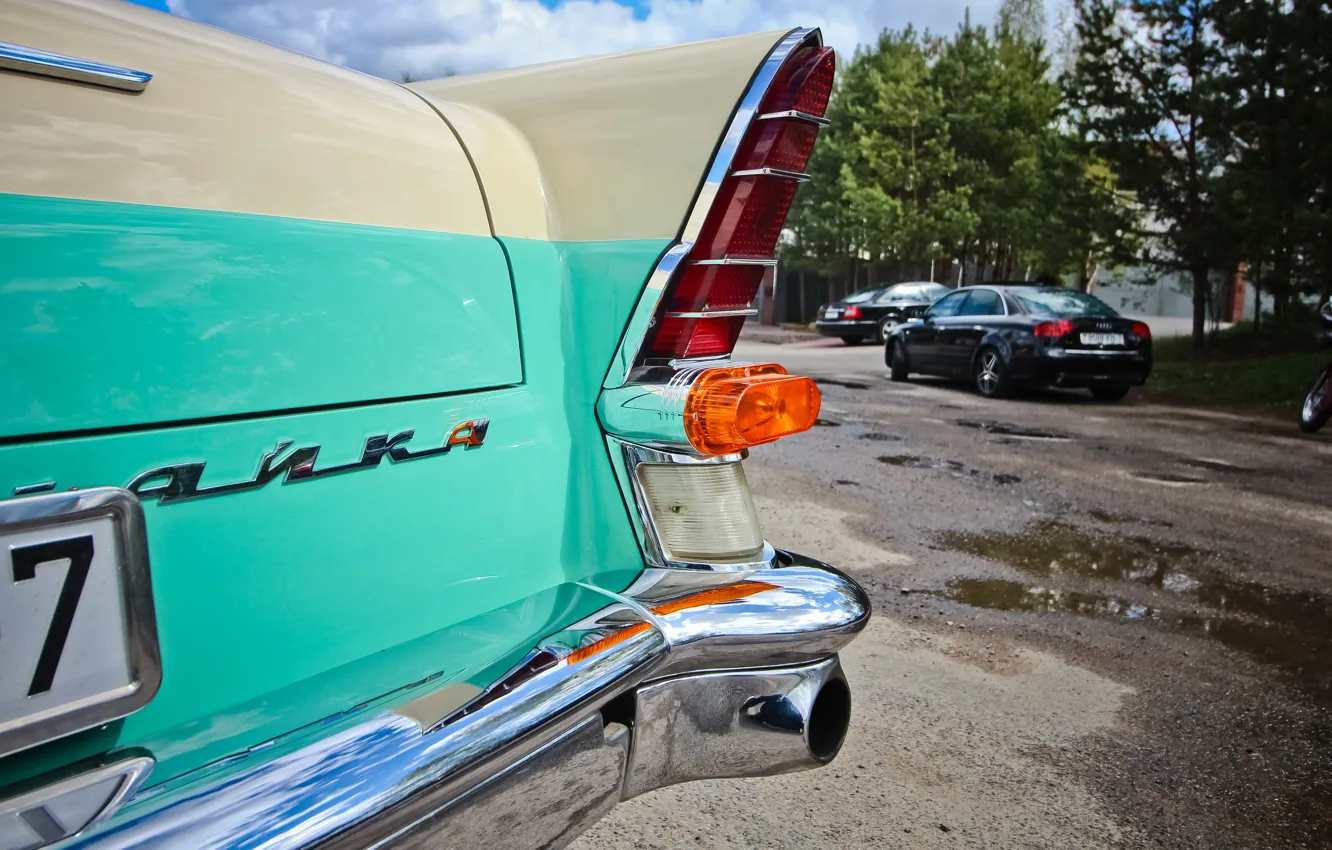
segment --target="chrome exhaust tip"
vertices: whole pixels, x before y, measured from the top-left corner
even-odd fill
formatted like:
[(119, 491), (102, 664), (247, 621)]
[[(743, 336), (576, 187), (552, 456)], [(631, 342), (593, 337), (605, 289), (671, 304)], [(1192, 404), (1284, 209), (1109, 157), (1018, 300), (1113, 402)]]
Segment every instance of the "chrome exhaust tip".
[(836, 655), (818, 662), (801, 666), (701, 673), (651, 683), (636, 690), (631, 747), (622, 794), (624, 800), (656, 788), (699, 779), (767, 776), (816, 768), (832, 761), (842, 746), (850, 722), (851, 694)]

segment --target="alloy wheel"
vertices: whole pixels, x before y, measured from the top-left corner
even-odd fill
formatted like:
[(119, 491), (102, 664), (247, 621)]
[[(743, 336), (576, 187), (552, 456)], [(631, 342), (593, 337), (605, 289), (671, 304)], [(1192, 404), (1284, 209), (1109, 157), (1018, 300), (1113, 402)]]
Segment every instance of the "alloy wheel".
[(1315, 386), (1306, 397), (1302, 412), (1302, 417), (1305, 422), (1314, 422), (1332, 402), (1332, 381), (1328, 381), (1330, 370), (1324, 372)]
[(1000, 367), (998, 354), (990, 350), (982, 354), (980, 361), (980, 369), (977, 376), (977, 380), (981, 390), (986, 395), (990, 395), (998, 388), (1000, 381)]

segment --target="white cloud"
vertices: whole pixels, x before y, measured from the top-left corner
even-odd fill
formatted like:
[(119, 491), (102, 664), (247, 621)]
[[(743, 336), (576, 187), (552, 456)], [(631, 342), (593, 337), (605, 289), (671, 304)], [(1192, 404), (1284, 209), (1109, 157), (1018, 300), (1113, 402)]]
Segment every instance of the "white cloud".
[(827, 43), (846, 55), (887, 27), (901, 27), (909, 23), (935, 32), (952, 33), (969, 5), (976, 22), (989, 22), (999, 0), (925, 0), (823, 0), (647, 0), (645, 15), (636, 17), (633, 9), (608, 0), (568, 0), (551, 9), (534, 0), (208, 0), (168, 0), (175, 13), (394, 80), (406, 72), (419, 79), (455, 72), (468, 73), (573, 57), (796, 26), (821, 26)]

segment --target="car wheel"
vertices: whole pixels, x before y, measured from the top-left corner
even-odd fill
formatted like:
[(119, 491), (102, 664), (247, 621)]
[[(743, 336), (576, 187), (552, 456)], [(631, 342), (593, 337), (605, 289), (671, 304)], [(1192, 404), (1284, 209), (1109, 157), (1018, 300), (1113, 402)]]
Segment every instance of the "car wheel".
[(1116, 402), (1124, 398), (1131, 388), (1127, 386), (1106, 386), (1090, 388), (1090, 392), (1095, 399), (1107, 402)]
[(1306, 433), (1316, 433), (1332, 416), (1332, 365), (1329, 365), (1319, 376), (1310, 390), (1301, 409), (1299, 428)]
[(892, 317), (888, 317), (881, 322), (878, 328), (876, 342), (883, 345), (886, 342), (888, 335), (900, 322), (896, 319)]
[(902, 343), (899, 341), (889, 342), (885, 359), (890, 369), (890, 379), (895, 382), (904, 382), (908, 380), (909, 370), (907, 359)]
[(1011, 388), (1006, 365), (997, 349), (987, 346), (979, 352), (975, 360), (973, 375), (976, 388), (981, 395), (988, 398), (1001, 398), (1007, 396)]
[(843, 343), (849, 346), (860, 346), (864, 341), (864, 339), (860, 337), (843, 337), (842, 339)]

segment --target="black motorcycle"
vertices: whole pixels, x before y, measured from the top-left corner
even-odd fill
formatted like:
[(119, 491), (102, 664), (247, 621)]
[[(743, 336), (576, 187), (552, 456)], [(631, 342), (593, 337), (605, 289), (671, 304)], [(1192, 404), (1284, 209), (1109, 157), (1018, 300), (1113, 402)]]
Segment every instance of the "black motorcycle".
[[(1329, 363), (1318, 375), (1307, 395), (1302, 408), (1299, 423), (1300, 429), (1306, 433), (1316, 433), (1332, 416), (1332, 363)], [(1332, 299), (1320, 310), (1321, 324), (1319, 334), (1320, 340), (1324, 346), (1332, 346)]]

